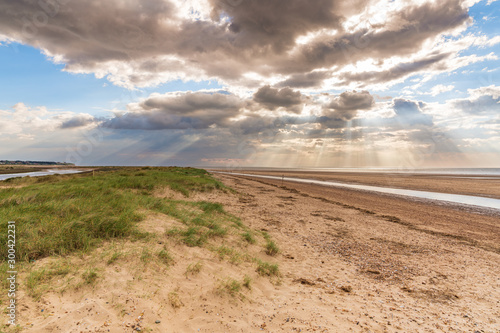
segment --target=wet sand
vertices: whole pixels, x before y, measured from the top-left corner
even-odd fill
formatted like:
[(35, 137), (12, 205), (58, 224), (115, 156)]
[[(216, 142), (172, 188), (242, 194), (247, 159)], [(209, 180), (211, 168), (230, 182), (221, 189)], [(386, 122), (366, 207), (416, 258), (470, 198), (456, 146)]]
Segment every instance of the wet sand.
[[(387, 187), (455, 194), (469, 195), (496, 198), (500, 199), (500, 176), (454, 175), (430, 174), (394, 173), (358, 172), (335, 172), (297, 171), (259, 170), (260, 171), (242, 169), (238, 169), (233, 172), (241, 173), (261, 175), (281, 176), (298, 178), (311, 179), (340, 182), (351, 184), (358, 184)], [(228, 172), (228, 170), (221, 169), (215, 171)]]
[[(434, 232), (462, 239), (467, 242), (493, 249), (500, 254), (500, 212), (496, 210), (489, 210), (466, 206), (454, 205), (442, 202), (435, 202), (386, 194), (369, 192), (343, 188), (330, 187), (258, 178), (252, 178), (257, 182), (280, 186), (284, 185), (289, 188), (296, 189), (320, 200), (325, 200), (341, 206), (353, 206), (378, 215), (386, 215), (396, 223), (407, 224), (412, 228), (421, 229), (427, 232)], [(438, 192), (451, 193), (452, 189), (465, 192), (467, 188), (479, 188), (478, 184), (474, 187), (469, 185), (469, 180), (446, 179), (443, 184), (429, 176), (425, 176), (420, 179), (412, 180), (411, 176), (401, 176), (394, 178), (399, 182), (406, 178), (405, 186), (400, 188), (413, 189), (433, 189)], [(288, 177), (342, 181), (341, 175), (322, 174), (316, 177), (311, 173), (290, 173), (283, 173)], [(383, 174), (367, 175), (357, 175), (356, 182), (358, 184), (366, 180), (373, 180), (370, 184), (382, 186), (385, 177), (391, 177)], [(497, 188), (493, 185), (485, 187), (491, 194), (500, 191), (500, 183)], [(470, 189), (468, 195), (479, 195)], [(346, 179), (353, 179), (355, 175), (349, 174)], [(446, 186), (449, 181), (454, 186)]]

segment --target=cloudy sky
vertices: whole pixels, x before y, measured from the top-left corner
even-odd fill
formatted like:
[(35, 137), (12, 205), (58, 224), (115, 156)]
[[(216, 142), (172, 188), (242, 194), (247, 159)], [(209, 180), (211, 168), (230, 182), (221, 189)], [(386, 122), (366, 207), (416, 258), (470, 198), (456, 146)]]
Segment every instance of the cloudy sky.
[(85, 165), (154, 165), (312, 167), (395, 167), (408, 169), (430, 167), (500, 167), (500, 1), (490, 0), (109, 0), (0, 0), (0, 159), (56, 160)]

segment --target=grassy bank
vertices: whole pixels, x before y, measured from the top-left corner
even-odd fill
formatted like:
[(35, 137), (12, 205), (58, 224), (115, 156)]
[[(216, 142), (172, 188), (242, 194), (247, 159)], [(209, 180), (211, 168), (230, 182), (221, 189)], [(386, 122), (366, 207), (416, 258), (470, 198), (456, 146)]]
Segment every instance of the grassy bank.
[[(55, 175), (41, 177), (8, 179), (2, 184), (9, 187), (0, 189), (0, 227), (4, 232), (0, 233), (0, 243), (7, 244), (7, 221), (16, 221), (16, 259), (21, 266), (49, 256), (65, 256), (75, 253), (89, 253), (105, 241), (125, 239), (134, 241), (143, 240), (145, 245), (151, 237), (163, 237), (188, 247), (202, 247), (217, 254), (219, 258), (233, 264), (244, 262), (250, 263), (261, 276), (279, 277), (278, 268), (246, 252), (248, 246), (261, 247), (261, 251), (271, 257), (280, 251), (265, 232), (250, 229), (237, 217), (226, 212), (220, 203), (192, 199), (198, 193), (215, 191), (235, 193), (203, 170), (190, 168), (102, 168), (93, 174)], [(153, 214), (169, 217), (177, 222), (166, 230), (164, 236), (151, 233), (138, 227), (139, 223)], [(2, 246), (0, 250), (1, 255), (0, 266), (6, 266), (8, 246)], [(166, 190), (177, 195), (168, 197), (162, 195)], [(161, 255), (163, 261), (170, 261), (166, 252)]]
[[(209, 225), (211, 216), (222, 213), (222, 208), (215, 204), (205, 203), (193, 203), (201, 208), (205, 214), (198, 216), (188, 214), (187, 209), (183, 209), (184, 204), (170, 200), (163, 200), (152, 195), (156, 188), (169, 187), (187, 197), (194, 191), (210, 191), (216, 189), (224, 189), (223, 185), (214, 179), (205, 170), (176, 168), (126, 168), (115, 170), (111, 168), (96, 172), (95, 176), (90, 175), (58, 175), (36, 178), (15, 178), (4, 182), (15, 187), (0, 190), (0, 215), (2, 219), (0, 226), (3, 230), (7, 230), (7, 221), (16, 221), (16, 250), (17, 260), (24, 261), (35, 260), (52, 254), (67, 254), (77, 250), (88, 250), (103, 240), (118, 237), (139, 237), (143, 236), (134, 225), (145, 217), (139, 211), (155, 211), (165, 213), (189, 223), (196, 218), (195, 225)], [(7, 244), (7, 232), (1, 232), (0, 239), (1, 244)], [(2, 247), (0, 251), (3, 261), (7, 256), (6, 247)], [(213, 232), (218, 233), (223, 232), (214, 225)], [(197, 242), (203, 240), (201, 235)]]
[[(204, 170), (189, 168), (138, 168), (106, 167), (87, 173), (26, 178), (12, 178), (2, 182), (0, 190), (0, 243), (8, 244), (8, 221), (15, 221), (16, 237), (16, 263), (18, 289), (22, 304), (37, 306), (55, 294), (66, 300), (81, 297), (89, 292), (103, 293), (113, 287), (108, 301), (119, 309), (127, 305), (113, 298), (115, 294), (128, 295), (132, 292), (142, 293), (145, 288), (154, 295), (165, 288), (169, 306), (175, 309), (182, 307), (189, 298), (182, 286), (192, 280), (203, 280), (204, 289), (198, 292), (205, 297), (230, 298), (241, 303), (251, 298), (253, 281), (261, 279), (272, 284), (281, 283), (281, 275), (275, 257), (280, 249), (265, 231), (250, 228), (238, 217), (228, 212), (220, 202), (236, 202), (241, 194), (227, 187)], [(0, 249), (0, 285), (7, 290), (8, 247), (4, 245)], [(34, 326), (32, 322), (22, 316), (21, 325), (14, 327), (0, 326), (0, 331), (13, 332)], [(5, 293), (0, 298), (0, 305), (4, 306), (8, 300)], [(153, 291), (150, 281), (156, 281), (161, 288)], [(127, 282), (120, 286), (121, 279)], [(121, 309), (118, 314), (123, 318)]]

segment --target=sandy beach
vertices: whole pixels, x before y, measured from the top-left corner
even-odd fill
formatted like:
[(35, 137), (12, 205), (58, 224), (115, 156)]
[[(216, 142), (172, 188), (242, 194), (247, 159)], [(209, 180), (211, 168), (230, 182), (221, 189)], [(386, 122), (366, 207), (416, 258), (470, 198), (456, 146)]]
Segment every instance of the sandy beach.
[[(249, 193), (251, 203), (258, 212), (251, 213), (246, 209), (242, 210), (267, 229), (287, 248), (285, 257), (295, 257), (283, 262), (292, 276), (290, 280), (305, 279), (315, 284), (308, 290), (336, 286), (334, 293), (320, 296), (331, 302), (330, 327), (332, 332), (348, 331), (446, 331), (467, 332), (472, 331), (499, 332), (500, 324), (497, 319), (500, 314), (499, 290), (500, 216), (471, 213), (455, 207), (436, 205), (365, 192), (285, 182), (284, 189), (279, 181), (222, 175), (222, 179), (236, 188)], [(420, 184), (421, 188), (438, 189), (439, 185), (429, 177), (421, 177), (427, 181), (405, 177), (407, 188), (415, 188), (407, 184)], [(378, 175), (351, 175), (352, 179), (361, 182), (368, 178), (378, 185), (385, 181)], [(337, 290), (348, 283), (354, 290), (348, 293)], [(469, 186), (453, 179), (454, 187), (465, 189)], [(346, 321), (345, 326), (340, 326), (339, 317)], [(294, 176), (309, 177), (311, 174), (294, 174)]]
[[(500, 327), (500, 216), (492, 214), (480, 214), (449, 206), (357, 191), (291, 183), (221, 174), (213, 175), (238, 192), (228, 194), (217, 191), (197, 194), (189, 200), (217, 202), (253, 229), (267, 231), (280, 247), (280, 253), (271, 259), (257, 245), (248, 245), (247, 251), (258, 257), (278, 263), (281, 273), (280, 278), (272, 279), (251, 272), (252, 286), (233, 297), (220, 293), (220, 283), (229, 277), (239, 280), (252, 269), (247, 262), (230, 262), (203, 248), (190, 248), (174, 242), (165, 235), (165, 229), (179, 222), (162, 215), (150, 215), (139, 227), (157, 234), (151, 246), (159, 248), (167, 243), (176, 262), (168, 269), (157, 266), (143, 266), (139, 260), (139, 245), (129, 241), (106, 244), (87, 257), (67, 259), (77, 265), (93, 260), (104, 276), (95, 287), (44, 293), (40, 302), (33, 302), (27, 295), (20, 298), (22, 319), (30, 332), (133, 332), (138, 327), (151, 332), (477, 332), (499, 333)], [(116, 247), (132, 256), (126, 256), (111, 265), (102, 260)], [(48, 267), (52, 259), (46, 258), (37, 263), (37, 267)], [(161, 196), (176, 198), (180, 194), (166, 190)], [(192, 269), (194, 263), (201, 263), (199, 273)]]
[[(260, 175), (283, 176), (288, 177), (310, 179), (339, 182), (351, 184), (358, 184), (407, 189), (436, 192), (444, 193), (470, 195), (496, 198), (500, 198), (500, 176), (462, 175), (459, 174), (453, 175), (425, 173), (397, 172), (340, 172), (304, 171), (287, 171), (272, 169), (263, 170), (243, 169), (238, 169), (233, 172)], [(213, 171), (228, 172), (228, 170), (222, 169), (216, 169)]]

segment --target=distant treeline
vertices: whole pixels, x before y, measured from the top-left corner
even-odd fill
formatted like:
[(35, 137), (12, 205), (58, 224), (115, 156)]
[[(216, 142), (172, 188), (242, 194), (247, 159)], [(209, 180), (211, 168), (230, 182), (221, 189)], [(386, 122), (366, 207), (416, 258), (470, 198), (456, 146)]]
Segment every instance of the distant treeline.
[(4, 160), (0, 160), (0, 165), (75, 165), (72, 163), (59, 162), (47, 161), (22, 161), (18, 160), (14, 161)]

